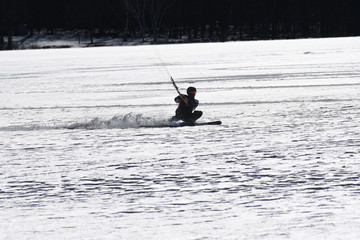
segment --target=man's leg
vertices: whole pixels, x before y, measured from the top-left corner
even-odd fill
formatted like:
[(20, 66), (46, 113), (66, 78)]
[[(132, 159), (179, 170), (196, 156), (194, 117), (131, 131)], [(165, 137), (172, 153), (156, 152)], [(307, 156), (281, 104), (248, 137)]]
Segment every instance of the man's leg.
[(192, 118), (194, 122), (198, 120), (203, 114), (203, 112), (201, 111), (194, 111), (193, 114)]

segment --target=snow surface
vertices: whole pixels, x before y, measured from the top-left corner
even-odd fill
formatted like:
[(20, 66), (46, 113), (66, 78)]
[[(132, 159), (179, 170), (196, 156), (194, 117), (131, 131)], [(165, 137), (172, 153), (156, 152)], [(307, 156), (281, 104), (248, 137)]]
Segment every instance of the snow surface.
[[(360, 135), (360, 37), (324, 39), (240, 42), (150, 46), (4, 51), (0, 52), (0, 239), (306, 239), (360, 239), (360, 215), (358, 208), (360, 201)], [(164, 62), (182, 91), (190, 85), (196, 86), (203, 116), (199, 121), (221, 120), (224, 125), (174, 128), (141, 128), (140, 125), (155, 126), (163, 124), (173, 115), (176, 105), (173, 101), (176, 93), (161, 62)]]

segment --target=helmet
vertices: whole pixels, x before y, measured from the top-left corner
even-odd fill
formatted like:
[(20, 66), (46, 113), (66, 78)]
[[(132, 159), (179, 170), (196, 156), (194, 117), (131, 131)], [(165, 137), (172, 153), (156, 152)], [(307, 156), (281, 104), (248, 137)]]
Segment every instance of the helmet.
[(196, 88), (194, 87), (188, 87), (187, 90), (187, 94), (190, 96), (195, 96), (196, 94)]

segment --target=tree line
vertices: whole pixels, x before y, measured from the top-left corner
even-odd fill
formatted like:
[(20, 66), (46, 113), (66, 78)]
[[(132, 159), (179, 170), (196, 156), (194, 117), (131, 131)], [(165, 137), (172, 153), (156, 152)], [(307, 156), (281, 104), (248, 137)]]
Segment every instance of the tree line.
[(360, 0), (354, 0), (100, 0), (0, 0), (0, 44), (15, 35), (30, 35), (41, 32), (50, 34), (62, 32), (85, 32), (95, 35), (110, 35), (121, 38), (125, 41), (133, 38), (148, 39), (155, 42), (160, 41), (216, 41), (239, 40), (321, 37), (344, 36), (360, 35)]

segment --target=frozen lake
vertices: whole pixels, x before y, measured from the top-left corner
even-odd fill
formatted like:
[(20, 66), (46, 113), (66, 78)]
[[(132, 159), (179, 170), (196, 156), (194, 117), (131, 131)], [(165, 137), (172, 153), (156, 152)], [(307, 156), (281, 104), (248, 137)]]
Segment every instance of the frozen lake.
[[(16, 51), (0, 51), (0, 239), (283, 239), (360, 239), (360, 134), (360, 38), (321, 39), (241, 42), (148, 46)], [(174, 113), (177, 104), (172, 100), (177, 94), (160, 62), (164, 62), (182, 91), (192, 84), (198, 89), (197, 99), (204, 114), (200, 121), (221, 120), (224, 125), (174, 128), (140, 128), (139, 125), (153, 126), (165, 123)]]

